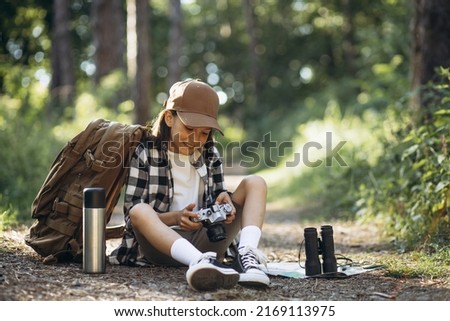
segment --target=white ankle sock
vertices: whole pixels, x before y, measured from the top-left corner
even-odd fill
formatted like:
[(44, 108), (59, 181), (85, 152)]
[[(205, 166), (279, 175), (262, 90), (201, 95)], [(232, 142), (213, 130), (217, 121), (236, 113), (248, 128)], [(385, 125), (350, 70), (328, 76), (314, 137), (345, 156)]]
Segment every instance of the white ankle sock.
[(262, 233), (260, 228), (254, 225), (248, 225), (250, 226), (246, 226), (241, 230), (240, 235), (239, 244), (239, 248), (242, 248), (248, 245), (249, 246), (256, 248), (258, 247), (259, 241)]
[(202, 254), (197, 248), (193, 246), (190, 242), (183, 238), (178, 238), (172, 245), (170, 250), (172, 258), (188, 266), (189, 266), (191, 262), (198, 259)]

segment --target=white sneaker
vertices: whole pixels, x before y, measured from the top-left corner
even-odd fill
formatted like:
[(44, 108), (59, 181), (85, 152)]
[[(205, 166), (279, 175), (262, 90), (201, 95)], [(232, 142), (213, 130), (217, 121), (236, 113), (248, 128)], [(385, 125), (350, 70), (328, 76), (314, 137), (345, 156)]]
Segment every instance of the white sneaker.
[(255, 248), (247, 246), (239, 249), (239, 253), (237, 261), (237, 266), (234, 267), (240, 272), (239, 282), (241, 285), (253, 287), (266, 287), (270, 284), (270, 280), (266, 273), (260, 269), (260, 263), (266, 265), (266, 257), (262, 252)]
[(239, 280), (239, 273), (232, 268), (226, 266), (220, 263), (216, 259), (216, 254), (213, 252), (206, 252), (197, 261), (192, 263), (186, 273), (186, 278), (188, 283), (194, 290), (201, 291), (208, 291), (215, 290), (219, 288), (223, 288), (227, 289), (231, 288), (237, 284)]

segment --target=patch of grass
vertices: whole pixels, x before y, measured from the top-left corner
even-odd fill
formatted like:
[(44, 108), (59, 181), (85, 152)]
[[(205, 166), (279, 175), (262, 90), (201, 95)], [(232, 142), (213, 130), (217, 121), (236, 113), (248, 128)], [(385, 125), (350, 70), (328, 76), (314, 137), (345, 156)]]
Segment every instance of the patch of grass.
[(388, 276), (399, 278), (450, 278), (450, 248), (447, 247), (442, 249), (435, 253), (429, 254), (424, 251), (416, 251), (395, 255), (391, 255), (385, 258), (385, 264)]
[(360, 266), (382, 266), (386, 276), (400, 279), (405, 278), (409, 279), (413, 278), (430, 279), (444, 279), (450, 282), (450, 246), (435, 248), (429, 248), (406, 252), (395, 251), (395, 247), (391, 241), (390, 246), (387, 242), (384, 247), (374, 251), (367, 249), (360, 251), (349, 253), (345, 253), (335, 252), (338, 259), (338, 263), (345, 264), (346, 262), (343, 258), (339, 261), (339, 257), (343, 257), (351, 259), (353, 265)]

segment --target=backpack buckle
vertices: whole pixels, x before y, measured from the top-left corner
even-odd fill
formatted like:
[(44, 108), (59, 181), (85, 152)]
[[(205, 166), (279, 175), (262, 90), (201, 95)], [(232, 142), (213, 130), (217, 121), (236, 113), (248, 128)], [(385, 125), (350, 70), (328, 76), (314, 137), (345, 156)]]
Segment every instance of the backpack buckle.
[(104, 167), (105, 167), (102, 161), (96, 160), (91, 150), (89, 149), (88, 148), (84, 154), (84, 157), (86, 162), (86, 166), (97, 172), (99, 172), (103, 171)]

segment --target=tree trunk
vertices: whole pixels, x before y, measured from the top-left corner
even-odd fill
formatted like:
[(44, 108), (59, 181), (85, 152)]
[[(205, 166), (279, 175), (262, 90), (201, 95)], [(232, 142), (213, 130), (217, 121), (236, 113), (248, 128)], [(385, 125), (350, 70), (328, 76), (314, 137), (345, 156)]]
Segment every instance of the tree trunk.
[(426, 121), (431, 116), (421, 91), (422, 86), (434, 81), (438, 79), (436, 69), (441, 66), (446, 68), (450, 67), (450, 2), (447, 0), (415, 0), (415, 12), (413, 24), (413, 42), (412, 65), (413, 74), (412, 81), (412, 86), (416, 93), (413, 102), (413, 112), (418, 114), (420, 118), (418, 121)]
[[(75, 81), (73, 65), (72, 47), (70, 29), (70, 0), (53, 0), (53, 27), (52, 36), (51, 59), (52, 71), (51, 90), (51, 94), (53, 102), (53, 106), (62, 107), (72, 103), (75, 95)], [(62, 114), (62, 110), (60, 110), (58, 114)]]
[(168, 89), (174, 83), (180, 80), (182, 72), (179, 62), (182, 52), (183, 41), (182, 30), (182, 14), (180, 0), (170, 0), (170, 21), (171, 25), (169, 35), (168, 74)]
[(250, 38), (248, 47), (250, 60), (250, 71), (252, 83), (252, 87), (253, 87), (250, 91), (250, 97), (253, 97), (252, 101), (250, 105), (250, 117), (254, 116), (258, 111), (256, 110), (259, 105), (259, 99), (262, 85), (261, 80), (260, 58), (259, 58), (257, 46), (258, 46), (258, 39), (256, 35), (256, 23), (255, 18), (253, 1), (249, 0), (243, 0), (246, 25), (247, 32)]
[(355, 50), (354, 18), (354, 14), (352, 8), (352, 0), (342, 0), (343, 11), (345, 18), (344, 33), (343, 38), (343, 42), (342, 44), (345, 62), (347, 72), (352, 76), (355, 76), (356, 72), (355, 65), (355, 59), (356, 55)]
[(95, 48), (94, 63), (95, 61), (96, 71), (94, 77), (95, 82), (98, 84), (101, 78), (116, 69), (121, 69), (125, 70), (125, 46), (124, 42), (125, 36), (125, 18), (121, 0), (92, 0), (91, 17), (93, 32), (93, 44)]
[(132, 82), (132, 97), (135, 107), (134, 123), (144, 125), (149, 121), (150, 115), (151, 80), (151, 68), (150, 47), (151, 43), (149, 27), (150, 26), (149, 15), (149, 0), (128, 0), (128, 7), (130, 10), (134, 3), (135, 8), (136, 52), (136, 69), (135, 76), (130, 74)]

